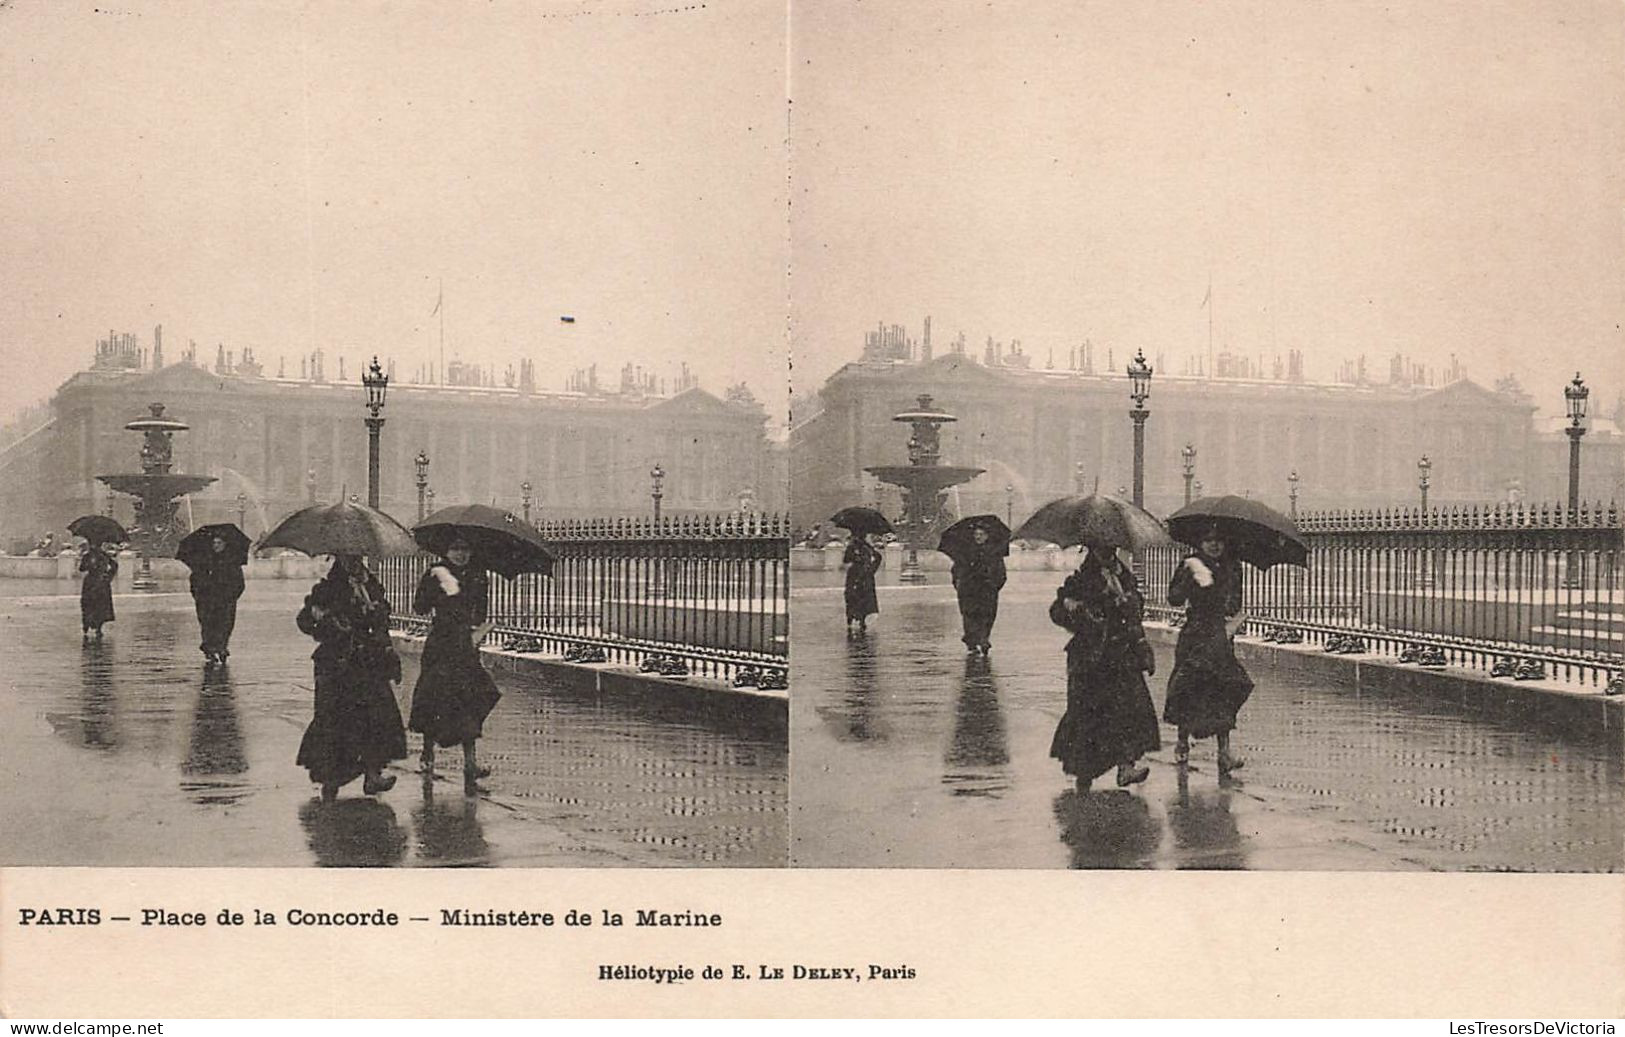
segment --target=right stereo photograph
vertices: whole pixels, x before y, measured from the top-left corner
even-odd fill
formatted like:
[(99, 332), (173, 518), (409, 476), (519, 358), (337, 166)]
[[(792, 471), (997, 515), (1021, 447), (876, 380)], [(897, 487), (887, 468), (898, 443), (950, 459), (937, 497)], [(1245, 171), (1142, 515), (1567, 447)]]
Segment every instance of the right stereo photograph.
[(1625, 99), (1619, 11), (1604, 5), (1512, 6), (1213, 4), (946, 5), (890, 1), (799, 7), (792, 23), (791, 748), (791, 860), (796, 867), (1598, 872), (1625, 871), (1625, 580), (1619, 500), (1625, 499), (1625, 205)]

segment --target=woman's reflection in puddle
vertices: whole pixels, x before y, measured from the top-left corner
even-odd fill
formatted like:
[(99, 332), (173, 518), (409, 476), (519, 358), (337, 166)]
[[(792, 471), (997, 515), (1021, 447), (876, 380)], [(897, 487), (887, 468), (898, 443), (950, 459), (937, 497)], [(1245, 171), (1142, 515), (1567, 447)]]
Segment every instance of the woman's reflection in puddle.
[(438, 865), (479, 866), (489, 864), (490, 850), (478, 817), (480, 797), (462, 794), (460, 790), (455, 795), (435, 796), (435, 783), (431, 780), (422, 782), (423, 802), (412, 814), (417, 841), (417, 853), (425, 862)]
[(1056, 798), (1054, 808), (1062, 841), (1071, 851), (1071, 867), (1081, 869), (1128, 868), (1151, 868), (1162, 839), (1161, 824), (1151, 816), (1149, 805), (1139, 795), (1116, 789), (1082, 793), (1069, 789)]
[(845, 692), (830, 705), (820, 709), (821, 716), (833, 729), (834, 737), (839, 741), (885, 741), (887, 734), (876, 718), (878, 690), (876, 644), (869, 633), (849, 632), (846, 643), (846, 669)]
[(81, 659), (82, 686), (79, 712), (79, 738), (85, 747), (101, 750), (115, 749), (118, 744), (115, 716), (112, 657), (112, 646), (101, 642), (93, 642), (84, 646)]
[[(205, 670), (194, 712), (188, 755), (182, 766), (182, 773), (196, 779), (243, 774), (248, 768), (235, 697), (235, 688), (228, 669), (222, 665)], [(203, 804), (232, 804), (241, 800), (248, 792), (243, 783), (234, 781), (193, 780), (182, 783), (182, 787), (191, 793), (194, 801)]]
[(407, 834), (397, 822), (395, 813), (385, 802), (370, 798), (344, 798), (325, 804), (315, 797), (300, 807), (298, 816), (318, 865), (325, 867), (385, 867), (397, 865), (403, 860), (408, 839)]
[(956, 706), (952, 739), (945, 761), (944, 783), (951, 787), (954, 795), (998, 797), (1008, 788), (1009, 782), (1003, 766), (1009, 762), (1008, 736), (995, 682), (987, 657), (970, 654), (965, 660), (964, 673)]
[(1203, 787), (1193, 791), (1190, 787), (1188, 768), (1178, 767), (1178, 793), (1167, 804), (1168, 823), (1179, 855), (1178, 868), (1186, 870), (1230, 870), (1245, 869), (1247, 865), (1246, 849), (1231, 809), (1231, 791), (1224, 783), (1217, 788)]

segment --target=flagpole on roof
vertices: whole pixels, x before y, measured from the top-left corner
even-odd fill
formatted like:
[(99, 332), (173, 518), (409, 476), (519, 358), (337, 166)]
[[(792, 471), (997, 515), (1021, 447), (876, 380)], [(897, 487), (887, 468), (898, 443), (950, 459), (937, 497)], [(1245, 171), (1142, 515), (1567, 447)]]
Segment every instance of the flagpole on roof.
[(1213, 352), (1214, 330), (1213, 305), (1211, 296), (1212, 279), (1210, 270), (1207, 294), (1205, 298), (1209, 319), (1209, 336), (1207, 377), (1210, 379), (1214, 377), (1214, 356)]

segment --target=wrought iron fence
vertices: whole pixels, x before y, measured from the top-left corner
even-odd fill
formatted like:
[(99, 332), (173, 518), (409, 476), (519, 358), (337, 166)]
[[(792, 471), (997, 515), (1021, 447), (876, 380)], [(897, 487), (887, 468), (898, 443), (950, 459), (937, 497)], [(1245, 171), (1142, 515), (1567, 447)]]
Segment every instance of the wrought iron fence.
[[(1245, 634), (1265, 634), (1274, 626), (1297, 630), (1310, 643), (1323, 645), (1336, 636), (1362, 636), (1372, 651), (1397, 653), (1412, 645), (1438, 648), (1456, 665), (1486, 669), (1502, 656), (1539, 660), (1561, 678), (1595, 685), (1621, 669), (1625, 635), (1625, 603), (1622, 599), (1622, 528), (1617, 506), (1587, 505), (1573, 511), (1554, 505), (1326, 512), (1300, 515), (1297, 521), (1309, 546), (1309, 567), (1277, 566), (1263, 572), (1244, 565)], [(1148, 613), (1169, 620), (1181, 611), (1167, 608), (1163, 582), (1181, 557), (1181, 547), (1146, 551)]]
[[(558, 557), (550, 577), (526, 574), (510, 580), (492, 574), (489, 618), (496, 625), (490, 638), (507, 645), (526, 638), (543, 652), (565, 655), (580, 649), (602, 649), (604, 661), (643, 664), (659, 659), (680, 659), (688, 671), (722, 678), (738, 677), (747, 666), (784, 684), (788, 674), (789, 524), (784, 515), (734, 514), (551, 522), (538, 527)], [(410, 613), (412, 594), (433, 556), (417, 555), (382, 560), (379, 571), (396, 613), (395, 622), (403, 629), (425, 630), (428, 619)]]

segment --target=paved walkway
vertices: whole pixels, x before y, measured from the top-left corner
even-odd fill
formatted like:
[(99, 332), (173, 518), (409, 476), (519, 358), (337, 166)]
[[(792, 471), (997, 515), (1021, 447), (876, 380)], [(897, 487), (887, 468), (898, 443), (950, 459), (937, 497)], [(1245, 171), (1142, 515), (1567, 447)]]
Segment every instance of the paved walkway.
[[(1237, 740), (1250, 762), (1232, 783), (1217, 781), (1211, 741), (1197, 743), (1186, 782), (1171, 761), (1173, 730), (1164, 727), (1164, 749), (1150, 757), (1151, 779), (1130, 793), (1113, 788), (1110, 775), (1089, 795), (1076, 794), (1047, 750), (1064, 705), (1064, 634), (1045, 614), (1061, 574), (1015, 573), (1003, 596), (991, 660), (966, 659), (950, 586), (882, 587), (880, 615), (866, 636), (846, 636), (838, 574), (799, 573), (792, 601), (795, 627), (791, 706), (794, 863), (819, 866), (1221, 868), (1275, 869), (1620, 871), (1625, 865), (1625, 773), (1619, 740), (1578, 744), (1405, 694), (1359, 692), (1304, 674), (1253, 672), (1258, 687), (1242, 714)], [(1152, 689), (1160, 710), (1172, 650), (1161, 648)]]
[[(190, 598), (182, 592), (120, 595), (104, 645), (80, 647), (77, 598), (58, 585), (5, 581), (0, 596), (0, 728), (6, 739), (0, 800), (0, 865), (254, 865), (777, 866), (785, 861), (787, 841), (787, 755), (784, 746), (718, 724), (524, 679), (503, 677), (504, 698), (488, 720), (480, 754), (496, 771), (479, 797), (463, 796), (459, 752), (441, 751), (440, 780), (424, 786), (414, 758), (393, 767), (399, 784), (380, 798), (362, 798), (358, 781), (346, 787), (338, 804), (323, 807), (294, 757), (311, 709), (311, 643), (292, 623), (307, 586), (283, 581), (252, 581), (241, 607), (229, 667), (205, 675)], [(398, 696), (404, 717), (417, 669), (409, 658)]]

